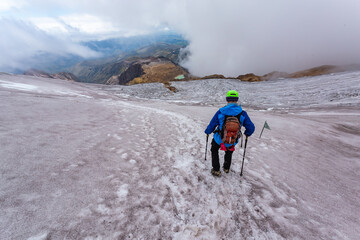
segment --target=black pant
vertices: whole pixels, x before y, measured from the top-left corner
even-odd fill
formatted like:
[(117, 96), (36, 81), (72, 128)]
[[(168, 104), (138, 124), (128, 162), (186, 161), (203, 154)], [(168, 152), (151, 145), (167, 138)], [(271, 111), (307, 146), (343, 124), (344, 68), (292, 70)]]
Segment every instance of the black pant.
[[(213, 139), (211, 143), (212, 162), (212, 166), (215, 171), (219, 171), (220, 169), (219, 157), (219, 153), (220, 145), (217, 144), (214, 139)], [(223, 168), (227, 169), (231, 169), (230, 168), (232, 157), (233, 152), (231, 151), (225, 151), (224, 161)]]

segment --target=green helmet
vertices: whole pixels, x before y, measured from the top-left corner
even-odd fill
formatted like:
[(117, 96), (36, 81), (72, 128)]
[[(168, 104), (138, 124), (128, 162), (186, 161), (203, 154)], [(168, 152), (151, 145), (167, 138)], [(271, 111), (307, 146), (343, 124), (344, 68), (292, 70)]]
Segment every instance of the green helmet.
[(227, 92), (227, 97), (238, 97), (238, 92), (234, 90), (231, 90)]
[(227, 92), (227, 95), (226, 100), (229, 102), (237, 102), (239, 97), (238, 96), (238, 92), (234, 90), (231, 90)]

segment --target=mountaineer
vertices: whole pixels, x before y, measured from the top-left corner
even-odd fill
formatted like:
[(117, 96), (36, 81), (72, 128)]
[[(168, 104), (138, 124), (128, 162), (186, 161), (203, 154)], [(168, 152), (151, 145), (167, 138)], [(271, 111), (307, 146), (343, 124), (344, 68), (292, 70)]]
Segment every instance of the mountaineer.
[(235, 146), (238, 142), (242, 134), (241, 131), (241, 126), (245, 127), (245, 133), (246, 139), (253, 134), (255, 130), (255, 126), (246, 112), (247, 111), (243, 111), (241, 105), (237, 103), (239, 98), (238, 94), (235, 90), (231, 90), (227, 92), (226, 100), (227, 105), (219, 109), (213, 117), (205, 131), (207, 137), (214, 132), (213, 139), (211, 143), (212, 163), (212, 168), (211, 173), (215, 176), (221, 176), (220, 166), (219, 159), (219, 149), (225, 151), (223, 169), (225, 173), (229, 173), (232, 157), (233, 151), (235, 151)]

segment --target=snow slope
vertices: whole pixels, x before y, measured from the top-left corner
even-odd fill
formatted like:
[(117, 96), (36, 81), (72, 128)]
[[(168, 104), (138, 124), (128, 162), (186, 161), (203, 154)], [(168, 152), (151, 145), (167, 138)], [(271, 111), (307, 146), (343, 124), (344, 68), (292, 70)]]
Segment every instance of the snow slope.
[[(24, 76), (0, 75), (0, 183), (0, 239), (358, 239), (360, 212), (359, 162), (360, 156), (360, 71), (319, 77), (254, 83), (245, 83), (234, 80), (214, 80), (172, 83), (180, 91), (174, 95), (160, 84), (147, 84), (128, 87), (89, 85), (58, 80)], [(238, 147), (234, 154), (231, 172), (217, 179), (210, 175), (211, 163), (209, 151), (204, 162), (206, 136), (203, 131), (218, 108), (224, 104), (224, 95), (229, 88), (240, 91), (240, 100), (256, 126), (255, 134), (249, 139), (243, 177), (239, 176), (243, 150)], [(259, 135), (265, 119), (273, 130), (266, 130), (260, 140)]]

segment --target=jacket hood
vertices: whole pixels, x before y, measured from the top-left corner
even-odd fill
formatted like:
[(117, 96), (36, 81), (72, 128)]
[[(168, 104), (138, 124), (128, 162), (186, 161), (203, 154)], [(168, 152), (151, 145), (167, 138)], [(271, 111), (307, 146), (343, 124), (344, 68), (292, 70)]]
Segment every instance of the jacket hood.
[(220, 107), (220, 112), (225, 115), (230, 115), (235, 116), (239, 114), (243, 111), (241, 105), (236, 103), (229, 103), (229, 104), (221, 108)]

